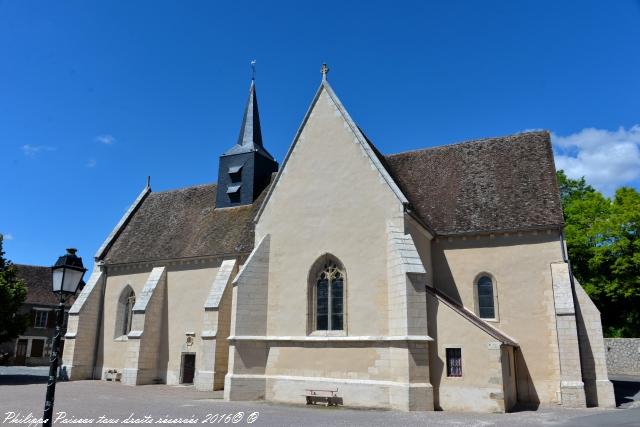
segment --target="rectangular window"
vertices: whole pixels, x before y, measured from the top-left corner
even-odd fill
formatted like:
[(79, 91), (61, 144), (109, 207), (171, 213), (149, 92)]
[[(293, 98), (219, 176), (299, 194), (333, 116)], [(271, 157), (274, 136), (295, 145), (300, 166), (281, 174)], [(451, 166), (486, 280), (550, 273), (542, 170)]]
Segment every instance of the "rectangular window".
[(461, 348), (447, 348), (446, 351), (447, 377), (462, 377), (462, 367)]
[(34, 327), (37, 328), (45, 328), (47, 327), (48, 315), (48, 311), (35, 310)]
[(34, 357), (38, 358), (43, 357), (44, 344), (44, 340), (38, 339), (33, 339), (32, 342), (30, 357)]

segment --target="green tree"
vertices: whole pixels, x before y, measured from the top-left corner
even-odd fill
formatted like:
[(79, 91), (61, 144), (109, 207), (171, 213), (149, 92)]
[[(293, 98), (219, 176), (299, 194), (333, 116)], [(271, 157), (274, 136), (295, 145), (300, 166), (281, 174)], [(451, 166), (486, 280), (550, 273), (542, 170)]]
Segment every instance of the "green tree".
[(587, 184), (584, 177), (577, 179), (571, 179), (567, 177), (563, 170), (559, 170), (557, 173), (557, 179), (560, 195), (563, 205), (569, 201), (577, 198), (581, 198), (588, 194), (596, 192), (594, 188)]
[(565, 235), (572, 268), (575, 275), (601, 311), (605, 335), (617, 337), (640, 337), (640, 193), (633, 188), (623, 187), (617, 190), (613, 199), (608, 199), (585, 182), (584, 178), (577, 180), (567, 178), (563, 171), (558, 171), (558, 181), (565, 219)]
[(4, 259), (3, 242), (3, 235), (0, 233), (0, 343), (14, 339), (26, 329), (29, 316), (16, 314), (18, 310), (25, 300), (27, 295), (27, 289), (23, 282), (17, 276), (15, 266), (8, 260)]

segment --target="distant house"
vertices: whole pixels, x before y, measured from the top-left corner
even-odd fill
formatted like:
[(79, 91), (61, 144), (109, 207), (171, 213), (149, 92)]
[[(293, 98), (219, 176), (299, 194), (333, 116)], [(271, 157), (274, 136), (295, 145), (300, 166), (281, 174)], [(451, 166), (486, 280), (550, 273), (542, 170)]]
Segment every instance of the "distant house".
[[(21, 336), (11, 342), (0, 344), (0, 353), (9, 353), (9, 364), (31, 366), (48, 365), (51, 351), (52, 341), (55, 331), (55, 309), (58, 304), (58, 297), (52, 293), (52, 279), (50, 267), (15, 264), (18, 276), (23, 280), (28, 289), (27, 299), (18, 314), (29, 314), (30, 324)], [(67, 302), (63, 330), (62, 349), (64, 344), (64, 335), (66, 328), (68, 308), (73, 304), (73, 299)]]

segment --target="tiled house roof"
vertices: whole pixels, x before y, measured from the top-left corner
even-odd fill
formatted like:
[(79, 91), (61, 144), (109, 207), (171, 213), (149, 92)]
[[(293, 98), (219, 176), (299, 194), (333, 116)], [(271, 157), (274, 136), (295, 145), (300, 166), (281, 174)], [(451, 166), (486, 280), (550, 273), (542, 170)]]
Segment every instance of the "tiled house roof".
[(431, 148), (386, 156), (386, 166), (410, 202), (417, 215), (440, 235), (548, 228), (560, 228), (563, 223), (562, 209), (555, 176), (555, 170), (549, 133), (542, 131), (473, 141)]
[(25, 303), (30, 304), (55, 305), (59, 303), (58, 297), (52, 291), (52, 275), (50, 267), (14, 264), (18, 277), (23, 280), (28, 289), (28, 294)]

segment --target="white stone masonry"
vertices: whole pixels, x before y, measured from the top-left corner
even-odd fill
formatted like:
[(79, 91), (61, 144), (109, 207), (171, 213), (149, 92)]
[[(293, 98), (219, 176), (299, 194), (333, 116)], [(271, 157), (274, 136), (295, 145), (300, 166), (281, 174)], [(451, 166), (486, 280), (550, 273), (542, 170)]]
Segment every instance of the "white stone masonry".
[(561, 381), (560, 388), (562, 405), (566, 407), (579, 408), (586, 406), (584, 386), (582, 379), (580, 352), (578, 341), (577, 326), (569, 268), (568, 263), (552, 263), (551, 268), (554, 297), (561, 375)]
[(233, 295), (232, 302), (228, 373), (225, 379), (224, 396), (226, 400), (257, 400), (265, 398), (266, 386), (265, 370), (267, 361), (268, 349), (266, 342), (236, 342), (233, 337), (240, 336), (265, 336), (267, 331), (268, 287), (269, 265), (270, 235), (265, 235), (255, 247), (233, 282)]
[[(388, 245), (387, 260), (388, 282), (388, 321), (389, 335), (423, 336), (427, 339), (427, 310), (426, 297), (427, 275), (411, 236), (402, 232), (390, 222), (387, 226)], [(404, 347), (391, 348), (391, 362), (393, 371), (398, 373), (403, 385), (389, 390), (389, 403), (392, 408), (403, 410), (434, 410), (433, 390), (429, 380), (429, 366), (428, 349), (429, 343), (411, 343)]]
[(163, 332), (161, 329), (164, 303), (166, 305), (166, 267), (155, 267), (151, 272), (140, 295), (137, 299), (133, 309), (132, 329), (128, 335), (127, 352), (125, 358), (125, 366), (122, 378), (122, 383), (130, 385), (151, 384), (160, 379), (161, 374), (159, 365), (160, 347)]
[(223, 388), (228, 362), (228, 339), (230, 328), (231, 295), (232, 293), (231, 282), (237, 270), (237, 263), (235, 259), (223, 261), (211, 286), (209, 294), (204, 305), (203, 318), (203, 329), (201, 333), (202, 343), (202, 356), (197, 358), (197, 367), (194, 382), (196, 389), (204, 391), (218, 390)]
[(65, 345), (61, 369), (63, 378), (70, 380), (77, 380), (92, 379), (95, 361), (98, 332), (103, 289), (105, 285), (105, 275), (100, 266), (96, 264), (88, 281), (71, 308), (69, 312), (67, 331), (65, 337)]

